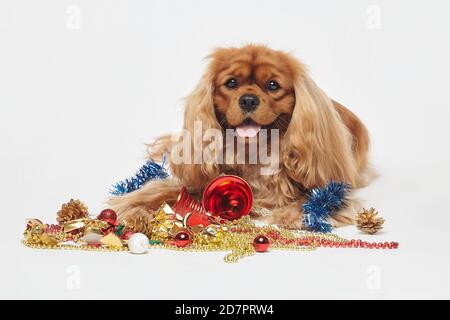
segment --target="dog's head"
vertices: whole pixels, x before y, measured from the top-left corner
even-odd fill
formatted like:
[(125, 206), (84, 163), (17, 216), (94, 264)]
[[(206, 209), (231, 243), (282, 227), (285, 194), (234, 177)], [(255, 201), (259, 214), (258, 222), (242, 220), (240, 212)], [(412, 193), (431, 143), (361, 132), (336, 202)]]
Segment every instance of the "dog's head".
[[(355, 168), (352, 162), (351, 137), (347, 129), (340, 119), (331, 99), (322, 91), (308, 75), (303, 65), (291, 55), (281, 51), (272, 50), (264, 46), (249, 45), (239, 48), (224, 48), (215, 50), (209, 57), (210, 62), (207, 71), (192, 94), (187, 99), (185, 112), (184, 129), (192, 133), (192, 145), (199, 143), (195, 139), (196, 123), (202, 123), (203, 135), (209, 129), (225, 130), (235, 128), (238, 136), (249, 138), (257, 136), (261, 128), (279, 129), (281, 139), (280, 146), (282, 171), (290, 178), (306, 187), (323, 185), (332, 180), (354, 182)], [(194, 187), (201, 187), (204, 182), (220, 174), (220, 166), (215, 164), (194, 163), (172, 166), (175, 175)]]
[(293, 60), (283, 52), (274, 51), (262, 46), (247, 46), (240, 49), (230, 48), (216, 50), (211, 57), (212, 61), (210, 67), (214, 89), (213, 99), (216, 115), (220, 125), (225, 128), (231, 128), (236, 129), (237, 134), (242, 137), (254, 137), (261, 128), (277, 128), (281, 130), (287, 129), (295, 104), (294, 82), (303, 71), (299, 63)]

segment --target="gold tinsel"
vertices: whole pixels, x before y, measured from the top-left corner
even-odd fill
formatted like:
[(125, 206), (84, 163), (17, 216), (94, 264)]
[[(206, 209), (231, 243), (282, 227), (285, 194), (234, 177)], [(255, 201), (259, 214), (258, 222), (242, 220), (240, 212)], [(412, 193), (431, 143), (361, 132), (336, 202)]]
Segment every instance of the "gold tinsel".
[(131, 215), (125, 219), (124, 223), (125, 227), (135, 233), (142, 233), (144, 234), (150, 238), (152, 234), (152, 231), (154, 227), (154, 215), (150, 213), (139, 213)]
[(375, 208), (371, 208), (369, 209), (363, 209), (363, 211), (359, 213), (358, 212), (356, 223), (357, 221), (357, 228), (361, 231), (365, 233), (372, 234), (374, 234), (383, 229), (383, 225), (385, 221), (382, 217), (378, 217), (378, 213)]
[(78, 219), (87, 218), (88, 218), (89, 215), (87, 206), (81, 201), (77, 199), (77, 200), (72, 199), (67, 203), (63, 204), (60, 210), (58, 211), (57, 216), (58, 214), (57, 220), (59, 224), (63, 224), (66, 222)]

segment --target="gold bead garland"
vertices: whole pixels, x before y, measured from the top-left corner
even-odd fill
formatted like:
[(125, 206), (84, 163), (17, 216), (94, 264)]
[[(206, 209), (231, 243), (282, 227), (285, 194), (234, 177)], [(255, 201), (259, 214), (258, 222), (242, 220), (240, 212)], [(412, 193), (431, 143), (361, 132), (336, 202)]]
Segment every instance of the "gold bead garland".
[[(300, 237), (309, 237), (313, 236), (319, 239), (328, 239), (334, 241), (340, 241), (339, 237), (335, 235), (317, 234), (302, 231), (300, 232), (268, 226), (257, 227), (247, 216), (237, 221), (231, 222), (225, 225), (228, 231), (222, 233), (222, 239), (219, 241), (209, 241), (209, 243), (200, 242), (199, 238), (194, 236), (192, 246), (185, 248), (179, 248), (172, 244), (166, 242), (159, 244), (151, 245), (151, 249), (165, 249), (188, 252), (213, 252), (232, 251), (224, 257), (224, 261), (228, 263), (233, 263), (245, 257), (254, 255), (255, 251), (252, 245), (253, 239), (259, 234), (264, 234), (275, 231), (287, 238), (294, 239)], [(115, 252), (128, 251), (127, 245), (121, 248), (107, 247), (103, 246), (99, 247), (91, 246), (86, 244), (74, 245), (64, 244), (50, 245), (33, 243), (30, 237), (21, 242), (26, 246), (35, 249), (50, 249), (73, 250), (78, 250), (102, 252)], [(282, 250), (311, 251), (317, 248), (314, 244), (308, 246), (284, 245), (278, 242), (273, 242), (270, 246), (272, 250)], [(229, 230), (232, 228), (245, 229), (245, 232), (233, 232)], [(59, 239), (65, 239), (59, 234), (55, 234)], [(158, 240), (161, 238), (157, 236), (154, 240)]]

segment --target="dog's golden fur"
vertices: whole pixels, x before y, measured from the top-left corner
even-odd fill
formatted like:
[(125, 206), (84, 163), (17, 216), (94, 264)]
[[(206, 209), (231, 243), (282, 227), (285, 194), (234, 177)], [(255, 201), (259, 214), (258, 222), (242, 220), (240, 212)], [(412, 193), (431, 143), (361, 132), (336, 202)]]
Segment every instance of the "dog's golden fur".
[[(361, 121), (345, 107), (329, 98), (309, 76), (304, 66), (292, 56), (284, 52), (272, 50), (264, 46), (248, 45), (240, 48), (225, 48), (215, 50), (210, 57), (208, 69), (196, 88), (187, 99), (184, 117), (184, 129), (193, 132), (195, 121), (202, 121), (204, 131), (211, 128), (222, 130), (236, 127), (246, 120), (246, 115), (239, 109), (238, 98), (245, 93), (252, 93), (259, 97), (261, 104), (251, 116), (251, 121), (267, 128), (280, 128), (280, 170), (272, 175), (261, 175), (259, 165), (215, 164), (180, 164), (170, 163), (172, 177), (163, 181), (151, 181), (139, 190), (123, 196), (112, 198), (109, 202), (110, 207), (118, 212), (122, 219), (130, 215), (156, 208), (164, 201), (170, 202), (175, 200), (182, 186), (187, 186), (192, 193), (201, 194), (203, 188), (213, 179), (222, 174), (232, 174), (239, 175), (250, 183), (254, 191), (255, 204), (272, 210), (267, 221), (289, 228), (302, 228), (302, 207), (305, 197), (301, 190), (323, 186), (332, 180), (346, 182), (357, 188), (366, 185), (369, 179), (368, 160), (369, 139), (367, 130)], [(149, 146), (149, 157), (158, 158), (165, 152), (171, 149), (171, 136), (164, 136)], [(348, 210), (338, 213), (331, 223), (338, 225), (352, 222), (352, 211)], [(281, 87), (273, 92), (266, 91), (266, 82), (276, 80)], [(239, 83), (237, 88), (230, 89), (224, 85), (231, 76)]]

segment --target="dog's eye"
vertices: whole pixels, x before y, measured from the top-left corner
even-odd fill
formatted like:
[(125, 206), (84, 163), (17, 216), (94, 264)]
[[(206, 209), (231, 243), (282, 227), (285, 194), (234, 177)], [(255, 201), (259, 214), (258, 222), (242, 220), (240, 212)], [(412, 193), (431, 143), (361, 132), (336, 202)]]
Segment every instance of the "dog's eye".
[(269, 81), (266, 86), (269, 91), (278, 91), (276, 90), (280, 89), (280, 85), (275, 81), (271, 80), (273, 81)]
[(232, 89), (237, 87), (238, 85), (238, 81), (236, 79), (232, 78), (228, 80), (227, 80), (225, 84), (226, 87)]

